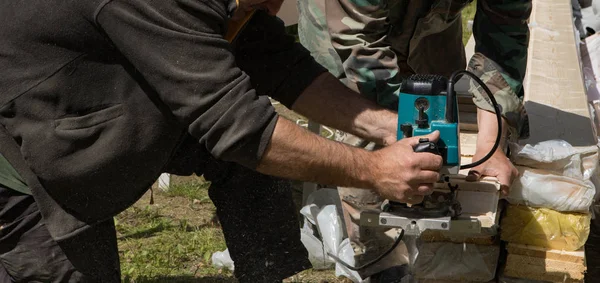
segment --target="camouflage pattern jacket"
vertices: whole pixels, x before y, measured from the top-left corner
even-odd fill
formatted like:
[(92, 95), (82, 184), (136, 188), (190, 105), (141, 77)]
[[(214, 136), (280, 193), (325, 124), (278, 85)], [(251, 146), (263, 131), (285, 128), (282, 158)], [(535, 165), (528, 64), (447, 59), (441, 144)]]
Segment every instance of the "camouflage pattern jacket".
[[(473, 0), (298, 0), (298, 7), (300, 12), (299, 27), (300, 40), (316, 59), (350, 87), (383, 106), (396, 110), (399, 90), (404, 78), (413, 73), (449, 75), (454, 71), (467, 68), (462, 36), (461, 10)], [(468, 63), (468, 69), (481, 78), (492, 91), (501, 108), (502, 114), (509, 124), (511, 140), (528, 133), (522, 132), (527, 120), (523, 105), (523, 79), (525, 74), (529, 36), (527, 21), (531, 12), (531, 0), (478, 0), (473, 27), (473, 34), (476, 42), (475, 53)], [(474, 103), (481, 109), (493, 111), (491, 103), (481, 88), (471, 82)]]

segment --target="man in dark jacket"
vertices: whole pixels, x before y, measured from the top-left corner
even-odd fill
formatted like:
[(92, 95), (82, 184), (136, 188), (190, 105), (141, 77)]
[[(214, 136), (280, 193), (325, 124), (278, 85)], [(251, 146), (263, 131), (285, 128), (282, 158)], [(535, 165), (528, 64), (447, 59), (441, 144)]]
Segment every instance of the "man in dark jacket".
[[(0, 278), (18, 282), (119, 282), (120, 276), (113, 217), (135, 202), (162, 172), (185, 175), (198, 174), (211, 181), (210, 196), (215, 204), (232, 257), (236, 263), (235, 275), (242, 282), (276, 282), (310, 266), (301, 243), (287, 183), (275, 177), (373, 189), (382, 196), (404, 202), (418, 202), (431, 191), (442, 162), (438, 155), (412, 152), (418, 138), (395, 142), (397, 114), (379, 107), (346, 88), (314, 61), (306, 50), (285, 34), (283, 24), (273, 16), (279, 8), (281, 0), (135, 0), (50, 0), (29, 2), (7, 0), (0, 3), (0, 165)], [(279, 117), (270, 104), (269, 96), (316, 121), (388, 146), (375, 153), (330, 141), (312, 134)], [(232, 44), (225, 39), (228, 21), (255, 9), (268, 10), (257, 12)], [(433, 141), (439, 136), (435, 133), (427, 137)]]

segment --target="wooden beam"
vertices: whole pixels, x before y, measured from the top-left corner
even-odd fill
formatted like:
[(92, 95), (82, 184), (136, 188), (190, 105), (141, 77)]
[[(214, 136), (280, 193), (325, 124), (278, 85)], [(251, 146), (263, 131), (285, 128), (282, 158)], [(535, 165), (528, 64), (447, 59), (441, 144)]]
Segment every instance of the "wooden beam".
[(584, 251), (569, 252), (558, 250), (552, 250), (529, 246), (509, 244), (507, 249), (508, 253), (506, 264), (503, 271), (503, 275), (509, 277), (533, 280), (555, 282), (583, 282), (584, 276), (586, 269), (584, 261)]
[(530, 121), (530, 138), (522, 142), (530, 144), (553, 139), (562, 139), (576, 146), (585, 146), (598, 144), (590, 114), (580, 64), (580, 60), (576, 46), (572, 16), (571, 0), (534, 0), (532, 13), (530, 19), (530, 37), (527, 68), (524, 86), (525, 96), (525, 105)]

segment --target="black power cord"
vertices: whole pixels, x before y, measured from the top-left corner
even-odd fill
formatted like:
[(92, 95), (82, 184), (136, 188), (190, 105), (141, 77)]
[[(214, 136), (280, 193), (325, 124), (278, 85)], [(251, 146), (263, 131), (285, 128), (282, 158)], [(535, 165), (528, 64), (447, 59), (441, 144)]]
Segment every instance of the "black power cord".
[[(459, 169), (467, 169), (475, 167), (487, 161), (495, 152), (499, 146), (502, 134), (502, 120), (500, 108), (491, 91), (476, 75), (466, 70), (459, 70), (452, 74), (448, 82), (448, 95), (454, 96), (455, 94), (453, 90), (454, 84), (460, 78), (459, 75), (467, 75), (473, 79), (483, 88), (493, 105), (497, 119), (498, 125), (498, 133), (494, 145), (488, 154), (478, 161), (465, 165), (461, 165)], [(327, 254), (334, 259), (334, 260), (350, 270), (357, 271), (367, 268), (375, 264), (381, 260), (395, 249), (401, 241), (404, 235), (404, 229), (402, 229), (399, 236), (396, 239), (392, 246), (382, 254), (373, 260), (367, 263), (357, 267), (352, 266), (342, 260), (336, 256), (328, 252)], [(447, 112), (447, 116), (454, 116), (453, 107), (447, 108), (452, 110)], [(449, 101), (455, 101), (453, 98)]]
[(331, 257), (336, 261), (341, 264), (345, 267), (349, 269), (354, 271), (358, 271), (367, 268), (380, 261), (386, 256), (389, 254), (396, 248), (403, 238), (404, 234), (404, 229), (402, 229), (400, 233), (396, 239), (391, 247), (382, 254), (376, 258), (369, 262), (363, 265), (356, 267), (350, 265), (342, 260), (336, 256), (328, 252), (327, 254)]
[(490, 151), (481, 159), (475, 162), (468, 164), (460, 166), (460, 169), (467, 169), (475, 167), (480, 165), (489, 159), (495, 152), (499, 146), (502, 136), (502, 119), (501, 112), (500, 108), (491, 91), (486, 84), (481, 81), (477, 76), (470, 72), (466, 70), (459, 70), (452, 74), (448, 83), (448, 93), (454, 93), (453, 88), (454, 83), (458, 80), (457, 76), (464, 74), (470, 77), (474, 80), (483, 88), (493, 105), (497, 119), (498, 127), (498, 131), (496, 139), (494, 145)]

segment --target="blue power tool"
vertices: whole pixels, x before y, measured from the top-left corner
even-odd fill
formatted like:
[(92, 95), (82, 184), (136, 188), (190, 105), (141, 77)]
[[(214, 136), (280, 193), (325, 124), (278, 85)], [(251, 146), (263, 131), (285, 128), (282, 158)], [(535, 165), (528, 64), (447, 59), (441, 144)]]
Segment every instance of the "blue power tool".
[(440, 173), (444, 175), (453, 175), (458, 174), (460, 166), (460, 146), (457, 101), (456, 95), (447, 78), (436, 75), (412, 75), (405, 81), (400, 89), (398, 115), (398, 140), (409, 137), (426, 135), (436, 130), (440, 131), (440, 138), (435, 144), (426, 139), (420, 140), (420, 144), (414, 150), (418, 152), (424, 151), (439, 154), (443, 157), (443, 167)]
[[(476, 167), (490, 158), (496, 151), (500, 143), (502, 128), (502, 121), (500, 108), (488, 87), (474, 74), (465, 70), (460, 70), (453, 73), (449, 79), (436, 75), (412, 75), (402, 85), (399, 96), (398, 121), (398, 140), (415, 136), (421, 136), (426, 135), (436, 130), (440, 131), (440, 139), (435, 143), (425, 138), (419, 139), (419, 144), (414, 147), (415, 152), (427, 152), (441, 155), (443, 159), (442, 178), (441, 182), (448, 183), (450, 193), (436, 192), (426, 197), (422, 203), (408, 206), (407, 204), (390, 201), (384, 212), (373, 210), (361, 211), (360, 224), (367, 227), (392, 228), (402, 228), (401, 232), (396, 239), (391, 247), (375, 259), (359, 267), (352, 266), (330, 253), (328, 255), (347, 268), (355, 271), (364, 269), (375, 264), (392, 252), (401, 241), (406, 231), (410, 234), (419, 235), (421, 230), (450, 230), (451, 221), (461, 213), (460, 203), (456, 199), (456, 190), (459, 186), (452, 186), (445, 176), (458, 174), (459, 170)], [(457, 97), (453, 85), (463, 75), (467, 75), (481, 87), (488, 97), (495, 110), (498, 126), (497, 136), (494, 145), (486, 155), (478, 161), (465, 165), (460, 165), (460, 147)]]

